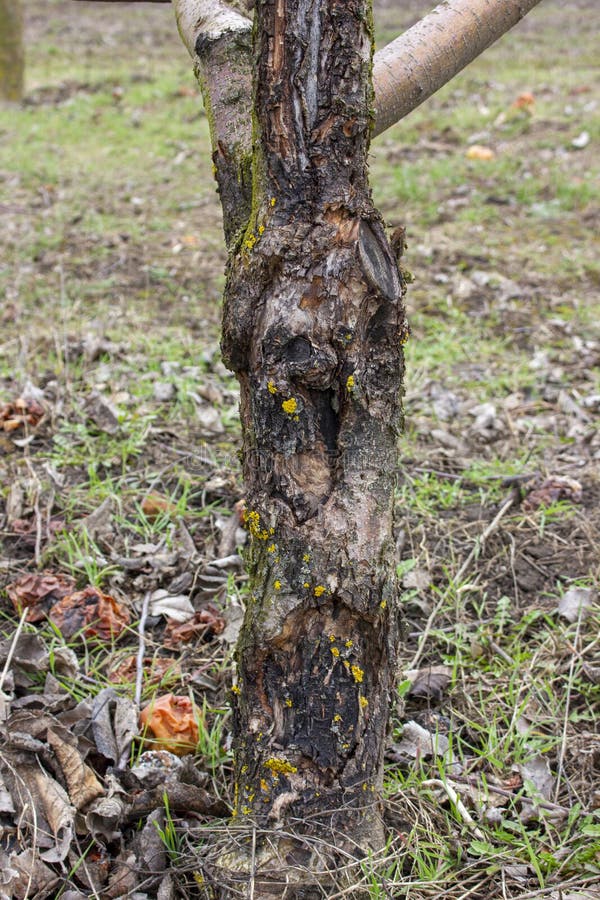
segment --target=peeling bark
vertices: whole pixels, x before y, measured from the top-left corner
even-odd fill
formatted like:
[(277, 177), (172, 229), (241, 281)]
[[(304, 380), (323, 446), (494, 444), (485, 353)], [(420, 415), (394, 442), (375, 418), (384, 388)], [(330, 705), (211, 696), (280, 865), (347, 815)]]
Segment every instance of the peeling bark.
[[(399, 630), (392, 542), (392, 504), (398, 433), (401, 425), (402, 347), (407, 335), (401, 274), (371, 197), (367, 179), (367, 157), (371, 119), (371, 20), (368, 0), (262, 0), (257, 4), (255, 110), (257, 126), (251, 218), (230, 259), (225, 299), (223, 357), (240, 379), (244, 475), (247, 488), (247, 524), (252, 537), (250, 556), (251, 594), (237, 652), (238, 679), (234, 691), (234, 739), (238, 818), (266, 828), (283, 824), (295, 835), (320, 835), (334, 848), (360, 856), (383, 842), (380, 802), (384, 742)], [(286, 861), (307, 862), (311, 853), (292, 840)]]

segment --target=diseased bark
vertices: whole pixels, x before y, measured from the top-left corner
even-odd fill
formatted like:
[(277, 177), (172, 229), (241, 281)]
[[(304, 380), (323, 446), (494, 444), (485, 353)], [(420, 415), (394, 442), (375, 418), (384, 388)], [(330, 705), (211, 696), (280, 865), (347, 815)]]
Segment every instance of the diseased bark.
[(385, 730), (395, 672), (398, 625), (392, 531), (392, 505), (398, 434), (401, 424), (402, 346), (407, 337), (401, 274), (370, 196), (366, 166), (372, 113), (370, 0), (258, 0), (256, 27), (255, 140), (252, 215), (229, 261), (224, 314), (223, 355), (240, 380), (244, 475), (247, 489), (247, 524), (252, 537), (250, 557), (251, 593), (237, 651), (238, 678), (234, 691), (234, 739), (238, 818), (268, 829), (280, 824), (295, 837), (277, 843), (271, 859), (264, 844), (261, 867), (311, 865), (311, 853), (298, 836), (317, 835), (335, 849), (360, 855), (383, 844), (380, 798)]
[(24, 69), (25, 63), (23, 39), (23, 18), (20, 0), (0, 0), (0, 100), (17, 101), (22, 99), (24, 87)]

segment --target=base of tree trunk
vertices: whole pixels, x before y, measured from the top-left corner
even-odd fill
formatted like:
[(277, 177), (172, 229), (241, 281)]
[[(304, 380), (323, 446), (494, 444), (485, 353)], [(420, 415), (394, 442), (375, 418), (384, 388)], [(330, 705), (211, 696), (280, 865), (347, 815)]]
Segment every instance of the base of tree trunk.
[(334, 830), (331, 822), (317, 821), (301, 823), (305, 833), (298, 833), (288, 830), (255, 828), (249, 821), (242, 826), (233, 826), (226, 836), (212, 848), (204, 866), (204, 876), (206, 880), (206, 897), (212, 900), (232, 900), (251, 897), (255, 900), (321, 900), (343, 892), (344, 900), (362, 900), (369, 896), (368, 890), (360, 886), (366, 860), (372, 861), (374, 853), (382, 847), (380, 836), (384, 829), (383, 819), (372, 820), (374, 833), (370, 836), (364, 831), (360, 843), (352, 829)]

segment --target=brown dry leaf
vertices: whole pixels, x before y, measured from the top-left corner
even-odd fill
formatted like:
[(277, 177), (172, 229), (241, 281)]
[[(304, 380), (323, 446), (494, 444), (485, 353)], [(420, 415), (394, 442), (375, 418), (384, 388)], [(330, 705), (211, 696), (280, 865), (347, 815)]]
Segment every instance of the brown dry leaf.
[(137, 734), (137, 708), (133, 701), (126, 697), (120, 696), (111, 688), (104, 688), (97, 696), (94, 701), (92, 715), (92, 729), (97, 748), (106, 758), (110, 760), (119, 768), (126, 764), (133, 739)]
[(176, 510), (176, 505), (168, 498), (158, 493), (152, 492), (145, 496), (141, 504), (142, 511), (146, 517), (151, 523), (162, 515), (170, 516), (174, 514)]
[[(12, 853), (7, 861), (11, 876), (8, 886), (12, 892), (8, 895), (16, 900), (25, 900), (30, 897), (39, 900), (55, 896), (61, 878), (51, 869), (42, 862), (32, 849), (27, 849), (20, 853)], [(3, 864), (2, 868), (6, 871), (6, 862), (2, 860)]]
[(152, 733), (155, 739), (153, 743), (177, 755), (184, 755), (193, 751), (198, 741), (199, 736), (198, 721), (201, 715), (200, 709), (187, 697), (167, 694), (153, 700), (150, 704), (145, 707), (140, 714), (140, 724), (143, 729)]
[(409, 670), (404, 673), (406, 679), (411, 682), (411, 686), (408, 692), (410, 696), (426, 698), (434, 698), (439, 699), (443, 692), (450, 682), (452, 675), (452, 668), (444, 665), (440, 665), (421, 668), (422, 669)]
[(523, 501), (522, 505), (524, 510), (533, 511), (539, 508), (548, 506), (559, 500), (565, 499), (577, 503), (582, 500), (582, 485), (576, 480), (566, 476), (552, 476), (539, 483), (535, 484)]
[(186, 643), (204, 636), (220, 635), (224, 630), (226, 623), (220, 611), (210, 603), (205, 609), (199, 611), (188, 621), (181, 623), (170, 621), (165, 630), (164, 647), (169, 648), (175, 648), (181, 643)]
[(24, 608), (28, 608), (26, 622), (39, 622), (46, 618), (50, 607), (72, 592), (75, 587), (75, 581), (72, 577), (59, 573), (55, 574), (49, 571), (39, 573), (27, 574), (7, 586), (6, 591), (17, 613), (21, 613)]
[(91, 768), (84, 762), (80, 752), (72, 742), (64, 739), (59, 732), (49, 728), (47, 732), (47, 743), (53, 750), (59, 763), (65, 779), (70, 799), (77, 811), (81, 810), (94, 800), (104, 794), (104, 789)]
[(45, 409), (35, 400), (21, 397), (11, 403), (4, 404), (0, 409), (0, 427), (6, 432), (12, 432), (20, 428), (27, 426), (36, 427), (45, 415)]
[[(175, 677), (181, 675), (181, 668), (177, 660), (166, 657), (143, 657), (144, 680), (148, 683), (159, 683), (168, 676)], [(130, 655), (109, 674), (109, 680), (114, 683), (122, 682), (134, 684), (137, 676), (137, 655)]]
[(490, 161), (494, 159), (496, 155), (492, 149), (486, 146), (474, 144), (466, 151), (466, 157), (469, 159), (485, 161)]
[(116, 639), (130, 623), (130, 616), (128, 610), (109, 595), (104, 594), (96, 588), (89, 586), (83, 590), (69, 594), (51, 608), (49, 618), (68, 641), (81, 631), (86, 638), (97, 637), (102, 640)]

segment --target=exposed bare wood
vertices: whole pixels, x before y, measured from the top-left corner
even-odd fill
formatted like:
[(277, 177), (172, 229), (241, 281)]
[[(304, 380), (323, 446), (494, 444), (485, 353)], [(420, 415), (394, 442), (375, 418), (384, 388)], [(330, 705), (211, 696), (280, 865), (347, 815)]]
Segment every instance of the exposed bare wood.
[(375, 136), (399, 121), (450, 80), (460, 71), (524, 17), (541, 0), (445, 0), (414, 26), (375, 54), (373, 78), (376, 110)]

